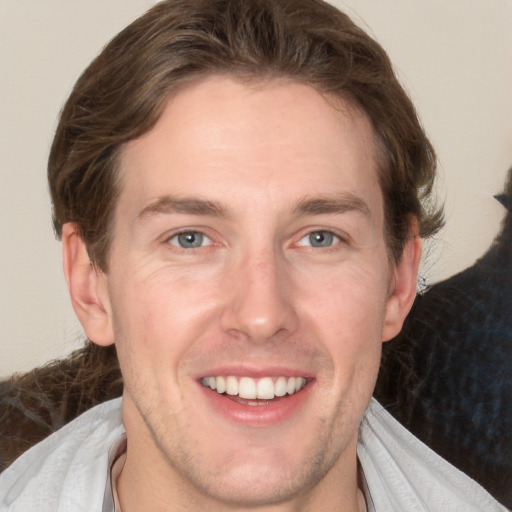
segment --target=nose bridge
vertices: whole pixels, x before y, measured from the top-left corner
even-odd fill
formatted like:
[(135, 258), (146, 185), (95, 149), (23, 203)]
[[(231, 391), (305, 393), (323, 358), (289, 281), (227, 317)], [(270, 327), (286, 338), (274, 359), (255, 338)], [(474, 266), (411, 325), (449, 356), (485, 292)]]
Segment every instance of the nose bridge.
[(232, 275), (230, 276), (232, 293), (223, 313), (223, 325), (224, 329), (243, 333), (254, 342), (263, 343), (273, 338), (279, 333), (291, 332), (296, 328), (297, 319), (292, 302), (290, 278), (286, 268), (286, 264), (275, 249), (268, 247), (264, 249), (248, 251), (241, 256)]

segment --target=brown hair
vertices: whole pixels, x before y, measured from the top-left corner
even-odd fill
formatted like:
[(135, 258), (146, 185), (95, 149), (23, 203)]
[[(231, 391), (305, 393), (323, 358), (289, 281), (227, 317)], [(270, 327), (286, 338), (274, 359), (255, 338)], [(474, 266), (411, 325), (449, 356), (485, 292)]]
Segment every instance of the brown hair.
[(322, 92), (342, 97), (360, 107), (369, 117), (375, 130), (380, 158), (380, 181), (384, 197), (387, 241), (392, 257), (398, 260), (408, 234), (411, 215), (418, 219), (422, 238), (433, 234), (442, 224), (442, 213), (428, 205), (435, 173), (435, 154), (419, 123), (413, 105), (395, 77), (390, 61), (383, 49), (343, 13), (321, 0), (168, 0), (158, 4), (116, 36), (79, 78), (63, 110), (50, 153), (48, 173), (53, 205), (53, 219), (56, 232), (60, 237), (63, 222), (75, 222), (87, 246), (91, 260), (106, 272), (108, 266), (109, 230), (118, 192), (116, 165), (123, 144), (144, 134), (155, 125), (171, 92), (184, 83), (212, 73), (230, 74), (245, 80), (257, 80), (283, 77), (307, 84)]

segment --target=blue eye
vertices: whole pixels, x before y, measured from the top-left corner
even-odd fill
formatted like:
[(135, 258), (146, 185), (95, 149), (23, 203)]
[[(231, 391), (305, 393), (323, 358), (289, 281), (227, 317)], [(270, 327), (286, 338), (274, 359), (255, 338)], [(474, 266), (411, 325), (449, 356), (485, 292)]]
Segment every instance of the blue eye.
[(176, 235), (169, 239), (170, 243), (185, 249), (192, 249), (205, 246), (211, 243), (210, 239), (202, 233), (198, 232), (190, 231), (192, 232), (186, 232), (180, 233)]
[(303, 237), (300, 241), (302, 245), (313, 247), (317, 248), (330, 247), (338, 240), (338, 237), (332, 233), (327, 231), (313, 231)]

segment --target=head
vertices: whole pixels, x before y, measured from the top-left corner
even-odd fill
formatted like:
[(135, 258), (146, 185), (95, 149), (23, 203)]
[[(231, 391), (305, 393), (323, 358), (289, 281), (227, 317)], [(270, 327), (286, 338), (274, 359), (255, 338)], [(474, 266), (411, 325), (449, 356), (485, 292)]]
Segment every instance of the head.
[(56, 231), (62, 236), (66, 275), (75, 309), (89, 338), (102, 346), (115, 343), (125, 383), (123, 416), (128, 434), (129, 454), (121, 482), (121, 492), (143, 494), (136, 486), (138, 470), (178, 496), (198, 498), (198, 506), (258, 505), (315, 499), (316, 509), (326, 509), (322, 500), (355, 487), (357, 430), (374, 385), (379, 364), (381, 342), (395, 336), (413, 300), (421, 237), (434, 231), (440, 214), (430, 215), (424, 201), (432, 186), (435, 158), (407, 96), (397, 82), (385, 52), (338, 10), (320, 1), (180, 0), (160, 3), (116, 37), (82, 75), (64, 109), (51, 152), (49, 169)]

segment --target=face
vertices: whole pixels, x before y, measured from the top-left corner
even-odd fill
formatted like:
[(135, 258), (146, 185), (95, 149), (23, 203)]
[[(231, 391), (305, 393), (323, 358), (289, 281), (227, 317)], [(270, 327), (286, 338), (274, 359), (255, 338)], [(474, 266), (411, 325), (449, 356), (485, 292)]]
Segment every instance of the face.
[(345, 102), (324, 97), (305, 85), (279, 81), (249, 86), (225, 77), (210, 77), (172, 96), (158, 123), (149, 133), (125, 146), (120, 162), (121, 194), (116, 208), (108, 274), (98, 276), (101, 301), (106, 320), (101, 342), (115, 341), (125, 382), (123, 413), (129, 441), (127, 465), (137, 457), (140, 472), (199, 499), (228, 503), (276, 503), (339, 489), (342, 482), (355, 480), (357, 428), (371, 395), (378, 370), (382, 340), (395, 335), (403, 314), (395, 315), (399, 271), (390, 264), (384, 236), (382, 196), (378, 185), (372, 128), (365, 116)]

